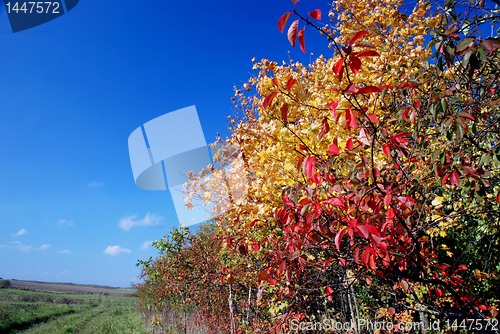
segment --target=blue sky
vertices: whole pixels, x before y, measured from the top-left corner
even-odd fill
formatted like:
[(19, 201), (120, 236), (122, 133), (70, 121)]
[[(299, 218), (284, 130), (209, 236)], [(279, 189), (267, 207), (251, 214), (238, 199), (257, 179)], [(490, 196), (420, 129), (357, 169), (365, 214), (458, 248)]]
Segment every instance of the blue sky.
[[(291, 1), (182, 1), (178, 0), (122, 1), (85, 0), (79, 3), (73, 10), (50, 22), (23, 32), (12, 33), (3, 4), (0, 13), (0, 277), (9, 278), (127, 286), (140, 275), (135, 261), (156, 255), (149, 243), (160, 238), (178, 224), (169, 194), (164, 191), (144, 191), (134, 185), (127, 145), (128, 135), (140, 125), (167, 112), (196, 104), (206, 140), (212, 142), (217, 132), (227, 135), (227, 116), (232, 114), (233, 85), (241, 86), (252, 74), (252, 57), (282, 61), (290, 58), (308, 62), (310, 57), (291, 47), (283, 34), (276, 29), (276, 22), (280, 15), (291, 8)], [(317, 38), (310, 29), (305, 41), (311, 46)], [(310, 10), (324, 2), (304, 2), (303, 7)]]

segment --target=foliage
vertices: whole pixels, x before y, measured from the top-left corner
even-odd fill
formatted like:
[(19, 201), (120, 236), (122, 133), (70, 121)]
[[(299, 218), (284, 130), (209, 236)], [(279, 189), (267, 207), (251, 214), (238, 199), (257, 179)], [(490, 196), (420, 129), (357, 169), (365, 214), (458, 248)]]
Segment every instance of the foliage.
[(292, 321), (330, 319), (346, 323), (361, 319), (385, 319), (394, 323), (454, 319), (477, 319), (485, 321), (499, 315), (500, 184), (499, 67), (498, 10), (489, 2), (418, 2), (413, 9), (399, 0), (337, 1), (330, 7), (330, 23), (320, 26), (321, 10), (314, 10), (302, 16), (293, 0), (293, 10), (280, 16), (277, 29), (286, 33), (292, 47), (297, 44), (305, 52), (305, 27), (323, 34), (333, 53), (330, 57), (320, 56), (307, 66), (297, 62), (279, 64), (265, 59), (254, 64), (257, 75), (236, 92), (235, 102), (242, 119), (232, 119), (231, 137), (220, 141), (219, 147), (237, 147), (239, 151), (221, 149), (216, 159), (229, 167), (236, 154), (243, 163), (242, 173), (230, 175), (212, 166), (198, 176), (193, 175), (187, 199), (197, 196), (219, 208), (231, 192), (230, 184), (244, 184), (247, 197), (240, 201), (229, 195), (230, 210), (214, 211), (215, 229), (192, 236), (145, 266), (144, 301), (194, 307), (213, 330), (288, 331)]

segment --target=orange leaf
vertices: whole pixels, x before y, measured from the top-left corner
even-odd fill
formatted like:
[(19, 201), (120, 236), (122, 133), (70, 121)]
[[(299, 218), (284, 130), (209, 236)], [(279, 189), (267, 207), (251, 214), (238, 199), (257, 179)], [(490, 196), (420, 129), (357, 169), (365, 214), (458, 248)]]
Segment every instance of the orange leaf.
[(295, 47), (297, 35), (299, 20), (300, 19), (297, 19), (291, 24), (288, 30), (288, 39), (292, 46), (293, 47)]
[(305, 27), (303, 27), (298, 33), (298, 38), (300, 46), (300, 48), (302, 51), (302, 52), (306, 53), (305, 42), (305, 36), (304, 38), (305, 31)]
[(266, 96), (263, 102), (263, 108), (266, 109), (269, 107), (273, 100), (276, 96), (277, 95), (277, 91), (272, 91), (271, 93)]
[(312, 11), (308, 14), (311, 18), (318, 20), (321, 20), (322, 14), (320, 9), (317, 9)]
[(355, 43), (358, 39), (368, 34), (368, 32), (364, 30), (361, 30), (352, 36), (348, 44), (351, 45)]
[(284, 30), (284, 28), (288, 19), (290, 16), (290, 12), (286, 12), (279, 18), (278, 23), (278, 28), (282, 33)]

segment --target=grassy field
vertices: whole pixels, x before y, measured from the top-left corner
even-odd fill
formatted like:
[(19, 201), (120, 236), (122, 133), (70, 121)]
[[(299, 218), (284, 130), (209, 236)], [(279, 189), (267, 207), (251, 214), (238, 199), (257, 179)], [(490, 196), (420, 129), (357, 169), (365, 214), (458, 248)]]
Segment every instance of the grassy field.
[(130, 295), (61, 293), (4, 288), (0, 290), (0, 333), (49, 334), (70, 333), (92, 334), (109, 333), (128, 333), (132, 334), (147, 333), (140, 316), (136, 309), (137, 297)]

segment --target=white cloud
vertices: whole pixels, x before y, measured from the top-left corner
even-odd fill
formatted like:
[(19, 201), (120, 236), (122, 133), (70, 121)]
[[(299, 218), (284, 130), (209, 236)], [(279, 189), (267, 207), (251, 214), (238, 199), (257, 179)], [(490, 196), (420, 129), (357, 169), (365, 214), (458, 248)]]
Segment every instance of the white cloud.
[(52, 246), (49, 244), (40, 244), (42, 245), (36, 247), (32, 245), (25, 244), (19, 241), (14, 241), (7, 244), (1, 245), (0, 244), (0, 248), (8, 248), (21, 251), (22, 252), (27, 253), (25, 252), (38, 251), (44, 251), (50, 248)]
[(146, 226), (144, 227), (153, 226), (158, 226), (164, 218), (155, 214), (147, 213), (143, 218), (139, 219), (137, 215), (130, 216), (120, 219), (118, 225), (122, 230), (127, 231), (134, 227), (139, 226)]
[(59, 219), (57, 223), (59, 226), (64, 227), (71, 227), (75, 225), (76, 224), (72, 221), (64, 219)]
[(28, 252), (34, 250), (34, 249), (33, 245), (28, 245), (21, 243), (23, 242), (16, 241), (14, 242), (9, 243), (8, 247), (12, 249), (16, 249), (22, 252)]
[(23, 228), (24, 229), (21, 229), (14, 234), (14, 236), (19, 237), (24, 235), (27, 234), (28, 231), (27, 230)]
[(35, 249), (38, 250), (44, 251), (50, 248), (52, 246), (49, 244), (43, 244), (41, 245), (37, 248)]
[(151, 248), (152, 244), (152, 241), (148, 240), (146, 241), (144, 241), (140, 248), (142, 250), (146, 250), (150, 248)]
[(102, 182), (96, 181), (92, 181), (87, 184), (88, 189), (89, 188), (97, 189), (101, 189), (105, 186), (104, 185)]
[(59, 250), (58, 253), (64, 255), (70, 255), (71, 253), (72, 252), (68, 249), (61, 249), (63, 250)]
[(104, 251), (105, 254), (111, 256), (116, 256), (124, 253), (128, 254), (132, 253), (130, 249), (127, 249), (117, 245), (111, 245), (113, 246), (108, 246)]

